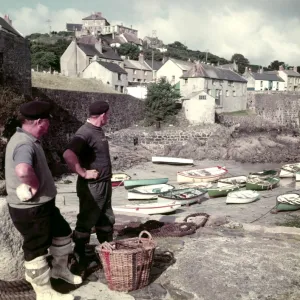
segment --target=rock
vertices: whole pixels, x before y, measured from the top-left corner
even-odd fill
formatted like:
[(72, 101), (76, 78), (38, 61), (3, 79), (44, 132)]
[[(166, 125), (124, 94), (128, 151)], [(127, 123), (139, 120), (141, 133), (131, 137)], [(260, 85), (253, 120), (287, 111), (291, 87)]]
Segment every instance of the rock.
[(205, 227), (217, 227), (225, 224), (229, 222), (226, 216), (220, 215), (212, 215), (212, 217), (211, 215), (205, 225)]
[(5, 198), (0, 198), (0, 250), (1, 248), (0, 257), (0, 280), (4, 280), (9, 281), (23, 279), (24, 277), (24, 265), (23, 267), (24, 260), (22, 246), (23, 238), (15, 228), (11, 220), (8, 209), (7, 203)]
[(243, 225), (240, 223), (232, 221), (230, 221), (230, 222), (223, 225), (223, 227), (231, 229), (243, 228)]
[(7, 195), (6, 191), (6, 187), (5, 180), (1, 180), (0, 183), (0, 196), (6, 196)]

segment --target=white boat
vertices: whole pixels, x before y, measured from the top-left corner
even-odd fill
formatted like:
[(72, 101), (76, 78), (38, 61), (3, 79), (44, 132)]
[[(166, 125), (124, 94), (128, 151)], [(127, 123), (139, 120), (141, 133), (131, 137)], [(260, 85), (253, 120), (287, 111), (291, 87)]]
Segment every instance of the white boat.
[(286, 193), (288, 194), (283, 194), (278, 196), (277, 199), (278, 202), (280, 203), (294, 205), (300, 205), (300, 195), (295, 193)]
[(163, 164), (181, 165), (193, 165), (194, 163), (193, 159), (188, 159), (172, 157), (152, 157), (152, 163)]
[(182, 189), (178, 189), (172, 190), (163, 194), (158, 195), (158, 203), (160, 203), (164, 202), (168, 200), (173, 200), (177, 204), (183, 205), (187, 205), (195, 203), (200, 201), (204, 196), (207, 192), (205, 189), (191, 188), (184, 188)]
[(240, 185), (238, 186), (242, 187), (246, 185), (247, 176), (241, 175), (242, 176), (238, 176), (223, 178), (219, 179), (217, 184), (219, 188), (220, 187), (228, 185)]
[(226, 200), (226, 204), (244, 204), (253, 202), (259, 199), (260, 198), (260, 194), (257, 192), (253, 190), (241, 190), (243, 191), (238, 191), (230, 192), (227, 196)]
[(295, 175), (296, 177), (296, 182), (299, 182), (300, 180), (300, 171), (295, 173), (297, 174)]
[(215, 166), (217, 167), (213, 167), (201, 169), (194, 169), (178, 172), (177, 173), (177, 182), (182, 183), (191, 183), (208, 182), (215, 181), (225, 176), (228, 172), (228, 170), (224, 168), (226, 167)]
[(116, 212), (120, 212), (124, 213), (128, 212), (129, 213), (138, 213), (151, 215), (156, 214), (161, 214), (170, 213), (176, 211), (181, 206), (180, 204), (176, 204), (175, 201), (163, 201), (159, 202), (159, 204), (156, 200), (155, 202), (147, 203), (136, 204), (132, 204), (121, 206), (117, 206), (113, 207), (113, 211)]
[(167, 192), (175, 188), (174, 187), (174, 186), (167, 184), (159, 184), (155, 185), (152, 185), (136, 187), (136, 188), (128, 190), (128, 200), (134, 200), (153, 199), (157, 199), (157, 195), (163, 193)]
[(295, 163), (293, 164), (287, 164), (282, 166), (280, 172), (279, 177), (284, 178), (296, 177), (295, 176), (296, 172), (300, 172), (300, 163)]
[(213, 186), (212, 182), (201, 182), (197, 183), (183, 183), (179, 184), (180, 186), (180, 188), (194, 188), (205, 189), (209, 188)]

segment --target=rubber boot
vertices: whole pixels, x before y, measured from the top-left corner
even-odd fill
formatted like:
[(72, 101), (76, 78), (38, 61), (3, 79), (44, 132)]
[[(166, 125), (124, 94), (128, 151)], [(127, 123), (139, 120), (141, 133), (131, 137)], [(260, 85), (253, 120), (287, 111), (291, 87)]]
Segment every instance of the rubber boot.
[(30, 261), (26, 261), (24, 265), (25, 267), (25, 278), (32, 286), (36, 294), (36, 300), (74, 300), (74, 297), (70, 294), (63, 294), (59, 293), (52, 289), (50, 281), (50, 269), (46, 260), (46, 256), (40, 256)]
[(74, 272), (84, 278), (85, 276), (85, 272), (88, 266), (89, 261), (86, 255), (86, 244), (88, 244), (90, 240), (90, 233), (74, 231), (73, 234), (73, 240), (75, 244), (74, 251), (74, 253), (77, 259), (77, 264), (74, 268)]
[(113, 241), (113, 231), (106, 232), (101, 230), (96, 227), (96, 235), (99, 242), (101, 244), (105, 242), (109, 242)]
[(67, 237), (53, 238), (52, 242), (52, 246), (50, 248), (50, 253), (53, 257), (51, 275), (51, 277), (57, 279), (61, 279), (71, 284), (77, 285), (82, 283), (82, 277), (72, 274), (68, 267), (68, 258), (70, 253), (72, 253), (72, 247), (71, 240), (70, 236)]

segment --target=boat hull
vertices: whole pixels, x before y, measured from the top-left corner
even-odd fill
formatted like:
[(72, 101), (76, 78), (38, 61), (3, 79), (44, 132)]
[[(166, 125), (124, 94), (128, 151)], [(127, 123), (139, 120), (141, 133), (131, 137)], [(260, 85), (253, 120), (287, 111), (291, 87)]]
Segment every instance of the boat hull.
[(218, 182), (218, 186), (221, 187), (231, 185), (239, 185), (237, 186), (242, 187), (246, 186), (247, 176), (242, 175), (240, 176), (228, 177), (219, 179)]
[(209, 197), (220, 197), (227, 196), (228, 193), (239, 190), (241, 188), (238, 186), (228, 186), (228, 184), (226, 189), (226, 186), (222, 187), (210, 188), (207, 189), (207, 194), (208, 192)]
[(128, 200), (153, 200), (157, 199), (158, 194), (165, 193), (169, 191), (174, 189), (174, 186), (166, 184), (162, 184), (160, 185), (154, 185), (144, 186), (138, 187), (134, 189), (128, 190)]
[(277, 177), (269, 177), (271, 178), (261, 179), (264, 181), (260, 182), (255, 182), (247, 181), (246, 185), (246, 189), (249, 190), (269, 190), (275, 188), (279, 183), (280, 179)]
[(292, 211), (299, 210), (300, 208), (300, 195), (296, 193), (286, 193), (288, 194), (283, 194), (278, 196), (277, 199), (276, 211)]
[(116, 207), (112, 207), (114, 212), (131, 213), (137, 213), (150, 215), (157, 214), (164, 214), (174, 212), (182, 205), (178, 204), (177, 204), (173, 201), (170, 203), (160, 203), (156, 202), (151, 204), (152, 205), (128, 205)]
[(158, 164), (162, 164), (179, 165), (193, 165), (194, 163), (195, 162), (191, 159), (178, 158), (172, 157), (152, 157), (152, 163)]
[(276, 207), (276, 210), (279, 211), (295, 211), (300, 209), (300, 205), (294, 205), (286, 203), (278, 203)]
[(287, 164), (283, 166), (282, 167), (280, 171), (280, 175), (278, 175), (282, 178), (290, 178), (295, 177), (297, 172), (300, 172), (300, 163), (296, 163), (294, 164)]
[(153, 185), (158, 184), (165, 184), (168, 182), (168, 178), (155, 178), (153, 179), (146, 179), (128, 180), (124, 181), (124, 185), (125, 189), (129, 189), (141, 186)]
[(245, 191), (232, 192), (228, 194), (226, 200), (226, 204), (245, 204), (253, 202), (259, 200), (260, 196), (257, 192), (254, 192), (245, 190)]

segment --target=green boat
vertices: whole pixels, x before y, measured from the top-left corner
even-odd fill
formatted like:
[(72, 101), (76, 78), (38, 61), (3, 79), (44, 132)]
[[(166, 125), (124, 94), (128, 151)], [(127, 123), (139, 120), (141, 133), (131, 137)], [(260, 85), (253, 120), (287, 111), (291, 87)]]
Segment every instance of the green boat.
[(299, 210), (300, 208), (300, 195), (296, 193), (290, 193), (286, 194), (283, 194), (277, 197), (276, 208), (277, 211), (292, 211)]
[(268, 177), (276, 177), (278, 175), (278, 171), (276, 170), (262, 170), (264, 171), (256, 172), (249, 173), (249, 178), (254, 177), (259, 177), (263, 178)]
[(230, 192), (236, 191), (240, 189), (240, 186), (238, 185), (227, 185), (225, 186), (215, 186), (206, 189), (209, 196), (210, 197), (217, 197), (228, 196), (226, 195)]
[(253, 178), (248, 178), (246, 184), (246, 189), (249, 190), (265, 190), (272, 189), (276, 187), (280, 181), (281, 180), (277, 177), (270, 177), (266, 178), (256, 177), (251, 177)]
[(133, 180), (135, 179), (130, 180), (126, 180), (124, 181), (124, 185), (125, 189), (129, 189), (141, 186), (154, 185), (161, 184), (165, 184), (168, 182), (168, 178), (155, 178), (151, 179), (139, 179)]

